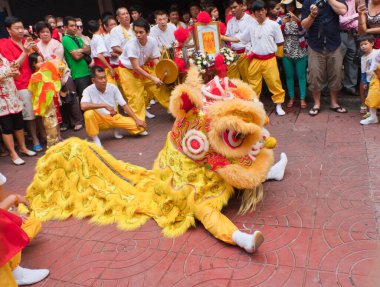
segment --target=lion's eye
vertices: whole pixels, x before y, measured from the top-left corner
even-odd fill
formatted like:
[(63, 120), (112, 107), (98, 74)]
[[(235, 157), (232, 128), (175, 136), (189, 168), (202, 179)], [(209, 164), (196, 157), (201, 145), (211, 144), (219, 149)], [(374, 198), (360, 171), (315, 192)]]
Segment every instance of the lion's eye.
[(232, 148), (236, 148), (242, 145), (243, 142), (245, 137), (244, 135), (238, 132), (234, 131), (226, 130), (227, 131), (223, 132), (223, 139), (225, 143), (226, 144), (230, 147)]

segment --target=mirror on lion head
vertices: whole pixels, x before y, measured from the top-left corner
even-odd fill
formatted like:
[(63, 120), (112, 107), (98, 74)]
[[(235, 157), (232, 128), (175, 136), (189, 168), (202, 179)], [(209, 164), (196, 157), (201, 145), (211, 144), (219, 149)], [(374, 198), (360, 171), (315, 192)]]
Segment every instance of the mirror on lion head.
[(199, 164), (218, 173), (226, 182), (239, 189), (254, 189), (260, 186), (265, 180), (266, 175), (273, 162), (273, 147), (264, 143), (269, 137), (269, 133), (264, 127), (268, 120), (263, 105), (249, 85), (238, 79), (221, 78), (217, 76), (207, 84), (203, 84), (196, 68), (191, 66), (186, 80), (183, 84), (179, 85), (173, 90), (170, 103), (170, 111), (177, 118), (171, 132), (171, 140), (176, 147), (187, 156)]

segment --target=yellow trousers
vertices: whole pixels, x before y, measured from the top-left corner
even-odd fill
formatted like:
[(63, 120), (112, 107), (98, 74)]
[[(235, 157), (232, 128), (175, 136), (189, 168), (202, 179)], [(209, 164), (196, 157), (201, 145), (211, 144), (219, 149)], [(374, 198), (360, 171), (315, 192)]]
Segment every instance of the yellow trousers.
[(98, 135), (100, 130), (106, 130), (114, 128), (119, 128), (127, 130), (130, 134), (137, 134), (142, 132), (145, 130), (142, 128), (137, 128), (136, 124), (133, 118), (124, 116), (117, 114), (113, 116), (109, 115), (103, 115), (94, 110), (89, 110), (84, 113), (85, 126), (87, 134), (92, 137)]
[[(145, 120), (146, 106), (147, 101), (149, 96), (152, 95), (163, 107), (167, 109), (169, 105), (170, 89), (165, 85), (158, 87), (150, 80), (142, 77), (143, 76), (136, 76), (133, 71), (128, 69), (119, 67), (118, 69), (120, 88), (125, 99), (132, 110), (140, 120)], [(143, 66), (144, 70), (148, 71), (150, 74), (155, 76), (154, 68)]]
[(231, 65), (228, 67), (227, 76), (232, 79), (240, 79), (244, 81), (245, 82), (247, 82), (248, 70), (250, 62), (246, 57), (246, 55), (244, 54), (240, 54), (240, 56), (236, 63)]
[(275, 56), (273, 58), (265, 60), (261, 60), (253, 58), (250, 63), (248, 70), (248, 83), (256, 93), (259, 98), (261, 93), (262, 87), (262, 80), (264, 79), (267, 85), (269, 90), (272, 94), (272, 101), (276, 104), (283, 103), (285, 99), (285, 92), (282, 85), (277, 64)]
[(367, 97), (365, 101), (365, 103), (368, 107), (373, 108), (380, 108), (380, 79), (375, 75), (371, 82), (370, 83)]
[[(20, 252), (4, 265), (0, 267), (0, 286), (14, 287), (18, 287), (12, 273), (13, 268), (14, 269), (20, 264), (21, 260), (21, 250)], [(22, 225), (21, 227), (26, 233), (30, 239), (31, 240), (40, 232), (41, 228), (41, 223), (39, 220), (35, 219), (28, 218)]]
[[(117, 82), (115, 78), (113, 77), (112, 76), (110, 71), (107, 67), (105, 70), (107, 81), (107, 83), (111, 83), (112, 84), (117, 85)], [(116, 70), (115, 71), (116, 73)]]
[(225, 216), (218, 210), (212, 207), (206, 205), (202, 205), (197, 207), (194, 211), (194, 214), (197, 219), (202, 222), (203, 226), (215, 237), (229, 244), (236, 245), (236, 244), (232, 239), (232, 235), (238, 228)]

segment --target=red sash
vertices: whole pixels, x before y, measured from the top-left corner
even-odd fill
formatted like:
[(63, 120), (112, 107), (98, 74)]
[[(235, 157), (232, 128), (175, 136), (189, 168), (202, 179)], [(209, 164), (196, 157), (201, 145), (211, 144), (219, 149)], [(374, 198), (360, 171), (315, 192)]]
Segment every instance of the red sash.
[(247, 57), (248, 59), (252, 59), (267, 60), (272, 58), (275, 57), (275, 53), (270, 54), (266, 55), (259, 55), (254, 53), (250, 53)]
[(0, 266), (4, 265), (27, 245), (29, 244), (30, 240), (28, 236), (21, 227), (22, 223), (22, 219), (19, 217), (5, 210), (0, 209)]

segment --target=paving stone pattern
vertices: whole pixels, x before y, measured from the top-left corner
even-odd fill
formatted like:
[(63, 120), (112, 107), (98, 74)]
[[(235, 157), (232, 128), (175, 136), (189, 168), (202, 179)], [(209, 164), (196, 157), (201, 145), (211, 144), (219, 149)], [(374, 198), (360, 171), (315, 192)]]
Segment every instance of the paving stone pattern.
[[(278, 139), (276, 160), (282, 150), (288, 154), (289, 162), (284, 181), (265, 183), (265, 196), (255, 212), (242, 216), (236, 215), (239, 205), (239, 199), (233, 198), (223, 212), (246, 233), (259, 229), (265, 236), (265, 242), (256, 254), (250, 255), (236, 247), (225, 244), (215, 239), (199, 224), (184, 235), (174, 239), (164, 238), (153, 219), (136, 231), (119, 231), (113, 226), (96, 226), (85, 220), (52, 221), (44, 223), (42, 231), (23, 252), (22, 266), (32, 268), (49, 268), (52, 274), (37, 286), (94, 286), (98, 287), (115, 286), (252, 286), (329, 286), (380, 286), (379, 234), (380, 196), (380, 125), (364, 126), (359, 125), (359, 117), (356, 101), (349, 114), (339, 114), (325, 109), (315, 118), (296, 108), (288, 109), (288, 114), (283, 117), (275, 116), (271, 107), (269, 131)], [(154, 105), (151, 111), (158, 116), (149, 122), (149, 136), (136, 138), (129, 136), (121, 140), (113, 140), (111, 131), (102, 133), (101, 138), (106, 149), (117, 158), (149, 168), (164, 142), (173, 120), (164, 110)], [(8, 177), (7, 190), (23, 194), (32, 179), (36, 158), (27, 158), (27, 164), (20, 167), (13, 166), (8, 158), (1, 158), (0, 169)], [(64, 133), (63, 137), (76, 136), (85, 137), (85, 131)]]

